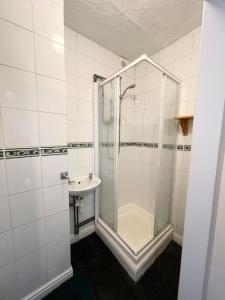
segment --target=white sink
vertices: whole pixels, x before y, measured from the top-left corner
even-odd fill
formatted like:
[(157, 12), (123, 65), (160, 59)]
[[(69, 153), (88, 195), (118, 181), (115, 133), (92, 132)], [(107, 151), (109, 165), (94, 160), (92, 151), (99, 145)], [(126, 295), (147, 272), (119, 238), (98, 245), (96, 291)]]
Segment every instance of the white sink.
[(71, 180), (69, 186), (69, 193), (72, 197), (73, 196), (81, 195), (89, 193), (97, 188), (101, 183), (101, 179), (95, 176), (94, 176), (90, 181), (88, 176), (81, 176), (83, 177), (78, 177), (74, 179)]

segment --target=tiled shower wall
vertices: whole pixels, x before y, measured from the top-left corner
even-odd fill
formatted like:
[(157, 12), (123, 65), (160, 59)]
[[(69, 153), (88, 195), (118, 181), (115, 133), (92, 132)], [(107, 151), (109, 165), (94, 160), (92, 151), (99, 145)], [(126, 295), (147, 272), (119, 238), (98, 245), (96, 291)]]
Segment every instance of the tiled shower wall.
[[(78, 176), (88, 176), (88, 174), (94, 172), (94, 159), (93, 136), (93, 74), (97, 74), (106, 78), (121, 68), (121, 62), (122, 58), (101, 46), (95, 43), (65, 26), (65, 54), (66, 76), (66, 83), (67, 117), (67, 122), (69, 147), (68, 151), (69, 165), (69, 177), (72, 179)], [(82, 221), (94, 215), (94, 202), (93, 193), (85, 196), (82, 207), (78, 210), (80, 211), (79, 219)], [(73, 208), (70, 212), (71, 231), (72, 235), (74, 231), (73, 218)], [(90, 227), (91, 223), (80, 228), (80, 232), (84, 231), (86, 228)]]
[[(200, 46), (201, 26), (186, 35), (171, 45), (156, 53), (152, 58), (181, 79), (182, 85), (179, 107), (179, 115), (193, 115), (195, 106), (197, 86), (199, 63)], [(174, 188), (172, 216), (172, 220), (175, 226), (175, 232), (182, 237), (183, 235), (184, 218), (186, 203), (186, 197), (188, 180), (189, 166), (191, 151), (184, 151), (191, 147), (184, 147), (183, 145), (191, 145), (192, 137), (192, 121), (189, 122), (189, 136), (183, 136), (180, 126), (178, 135), (177, 144), (182, 145), (178, 151), (177, 149), (176, 158), (176, 164)]]
[(68, 170), (67, 155), (67, 127), (65, 89), (64, 36), (64, 13), (62, 0), (48, 0), (42, 1), (32, 0), (1, 0), (0, 5), (0, 38), (1, 42), (0, 59), (0, 299), (20, 299), (59, 274), (70, 268), (70, 252), (69, 203), (67, 187), (60, 178), (60, 172)]

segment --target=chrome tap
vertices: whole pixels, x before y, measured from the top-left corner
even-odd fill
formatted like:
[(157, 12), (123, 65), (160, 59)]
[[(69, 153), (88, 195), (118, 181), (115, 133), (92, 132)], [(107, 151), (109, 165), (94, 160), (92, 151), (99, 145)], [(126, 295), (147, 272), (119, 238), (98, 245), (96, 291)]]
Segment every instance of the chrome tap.
[(89, 180), (90, 182), (93, 178), (93, 173), (89, 173)]
[(68, 177), (68, 184), (75, 183), (75, 181), (74, 180), (70, 180), (70, 177)]

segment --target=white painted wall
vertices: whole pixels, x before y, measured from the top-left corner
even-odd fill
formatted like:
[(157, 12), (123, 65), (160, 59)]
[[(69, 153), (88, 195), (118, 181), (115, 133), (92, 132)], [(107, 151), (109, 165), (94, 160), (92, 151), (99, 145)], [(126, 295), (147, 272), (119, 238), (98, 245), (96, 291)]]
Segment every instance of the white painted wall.
[[(224, 138), (225, 130), (225, 126), (223, 126), (223, 134), (221, 144), (222, 151), (221, 156), (218, 167), (219, 171), (217, 175), (217, 187), (218, 193), (216, 196), (214, 207), (215, 207), (214, 217), (212, 226), (211, 235), (208, 258), (209, 258), (207, 263), (208, 267), (205, 284), (204, 298), (208, 300), (214, 300), (212, 299), (223, 300), (225, 297), (225, 284), (224, 286), (225, 278), (225, 255), (224, 257), (225, 249), (225, 241), (224, 234), (225, 222), (224, 218), (225, 212), (225, 200), (224, 202), (225, 194), (225, 162), (224, 158), (225, 142), (225, 136)], [(224, 117), (223, 117), (225, 122), (225, 115)]]
[[(204, 299), (203, 292), (204, 280), (208, 255), (208, 248), (211, 225), (211, 220), (213, 209), (215, 194), (215, 188), (217, 172), (217, 165), (220, 148), (220, 142), (224, 108), (225, 90), (224, 80), (225, 76), (225, 62), (224, 58), (225, 44), (225, 2), (220, 0), (205, 1), (204, 8), (204, 13), (202, 29), (202, 45), (200, 69), (200, 75), (193, 135), (193, 147), (188, 188), (188, 192), (185, 224), (183, 249), (180, 280), (179, 295), (179, 300), (195, 300)], [(218, 298), (214, 295), (211, 299), (224, 299), (224, 295)], [(224, 235), (220, 242), (222, 250)], [(219, 272), (214, 274), (215, 278), (219, 275)], [(212, 284), (209, 289), (212, 291)], [(218, 225), (221, 223), (218, 219)], [(216, 251), (216, 245), (213, 250)], [(221, 284), (225, 284), (222, 280)]]

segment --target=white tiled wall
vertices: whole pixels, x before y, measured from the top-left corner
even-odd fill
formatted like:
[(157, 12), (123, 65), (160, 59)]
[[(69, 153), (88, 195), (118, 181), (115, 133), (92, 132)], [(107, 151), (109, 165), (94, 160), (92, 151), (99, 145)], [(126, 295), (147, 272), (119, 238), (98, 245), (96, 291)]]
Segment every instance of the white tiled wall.
[[(181, 79), (182, 84), (179, 107), (179, 115), (193, 115), (195, 105), (199, 63), (200, 46), (201, 26), (186, 35), (168, 47), (155, 54), (152, 58)], [(176, 156), (176, 167), (174, 187), (172, 218), (175, 228), (175, 232), (182, 237), (183, 233), (184, 218), (186, 203), (186, 197), (190, 159), (191, 153), (190, 151), (177, 151)], [(192, 135), (192, 120), (189, 123), (189, 136), (183, 136), (180, 126), (179, 130), (177, 143), (184, 145), (191, 145)]]
[[(119, 69), (121, 68), (121, 58), (113, 53), (79, 34), (67, 27), (65, 27), (65, 54), (66, 76), (66, 89), (67, 117), (68, 139), (71, 143), (93, 142), (93, 74), (97, 74), (104, 77), (108, 77)], [(94, 159), (93, 146), (92, 148), (74, 149), (69, 149), (69, 174), (70, 178), (74, 178), (78, 176), (88, 176), (89, 173), (94, 171)], [(89, 195), (87, 198), (85, 196), (83, 208), (80, 209), (80, 221), (93, 216), (94, 214), (93, 195)], [(71, 209), (71, 228), (73, 233), (73, 209)], [(84, 226), (81, 231), (86, 227)]]
[[(0, 4), (0, 38), (1, 42), (0, 61), (0, 149), (14, 148), (39, 147), (62, 145), (67, 145), (67, 125), (65, 87), (64, 38), (63, 1), (11, 0), (2, 0)], [(29, 157), (6, 159), (0, 159), (0, 299), (19, 299), (70, 267), (69, 222), (69, 203), (67, 186), (59, 177), (59, 172), (68, 170), (67, 155)]]

